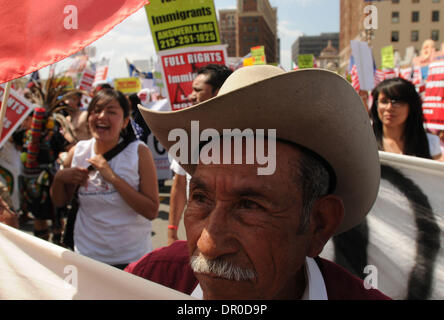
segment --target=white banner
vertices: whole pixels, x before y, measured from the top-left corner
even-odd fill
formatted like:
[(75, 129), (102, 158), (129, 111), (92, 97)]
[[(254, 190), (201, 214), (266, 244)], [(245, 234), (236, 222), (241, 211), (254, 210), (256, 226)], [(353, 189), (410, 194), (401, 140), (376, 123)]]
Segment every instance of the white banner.
[(175, 300), (179, 299), (188, 300), (193, 298), (187, 295), (136, 276), (83, 256), (0, 223), (0, 299), (13, 299), (26, 300), (30, 299), (49, 300), (128, 300)]
[(333, 260), (354, 271), (359, 276), (372, 281), (377, 288), (393, 299), (444, 299), (444, 244), (442, 240), (444, 236), (444, 198), (442, 194), (444, 187), (444, 163), (425, 159), (383, 152), (379, 152), (382, 168), (382, 176), (378, 198), (364, 223), (329, 242), (321, 255), (326, 258)]

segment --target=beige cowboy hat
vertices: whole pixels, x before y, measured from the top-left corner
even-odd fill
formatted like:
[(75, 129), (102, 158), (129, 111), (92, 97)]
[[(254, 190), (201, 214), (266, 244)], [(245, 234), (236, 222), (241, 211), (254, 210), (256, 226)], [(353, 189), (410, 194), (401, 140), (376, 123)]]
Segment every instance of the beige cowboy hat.
[[(189, 138), (191, 133), (191, 121), (198, 120), (200, 132), (207, 128), (213, 128), (220, 132), (224, 129), (237, 128), (241, 130), (248, 129), (276, 129), (277, 138), (301, 145), (313, 151), (329, 163), (336, 176), (336, 187), (333, 193), (342, 198), (345, 209), (345, 216), (336, 234), (343, 232), (357, 225), (363, 220), (375, 201), (379, 189), (380, 175), (380, 166), (376, 141), (368, 115), (364, 108), (360, 97), (344, 78), (330, 71), (318, 69), (306, 69), (288, 72), (276, 67), (266, 65), (244, 67), (234, 72), (225, 82), (219, 91), (217, 96), (197, 105), (177, 111), (169, 112), (159, 112), (146, 109), (139, 105), (140, 111), (153, 133), (167, 150), (177, 141), (168, 141), (168, 134), (172, 129), (181, 128), (187, 132)], [(195, 164), (184, 164), (179, 162), (186, 171), (192, 175), (195, 169)]]

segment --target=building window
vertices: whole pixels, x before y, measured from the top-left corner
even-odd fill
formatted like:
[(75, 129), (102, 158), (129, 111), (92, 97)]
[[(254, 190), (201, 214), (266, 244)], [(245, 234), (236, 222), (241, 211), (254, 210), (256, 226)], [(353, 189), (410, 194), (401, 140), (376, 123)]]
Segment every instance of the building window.
[(399, 12), (395, 11), (396, 12), (392, 12), (392, 23), (399, 23)]
[(399, 32), (397, 31), (392, 31), (391, 36), (391, 42), (399, 42)]
[(431, 35), (431, 39), (435, 41), (439, 41), (439, 30), (432, 30)]
[(439, 22), (439, 12), (440, 14), (439, 10), (435, 10), (433, 11), (432, 12), (432, 22)]
[(419, 11), (413, 11), (412, 14), (412, 22), (419, 22)]
[(440, 0), (434, 0), (431, 2), (436, 3), (440, 3)]
[(419, 3), (421, 1), (417, 0), (412, 0), (412, 3)]
[(411, 33), (411, 40), (412, 42), (416, 42), (419, 41), (419, 31), (417, 30), (413, 30)]
[(392, 4), (399, 4), (399, 0), (391, 0)]

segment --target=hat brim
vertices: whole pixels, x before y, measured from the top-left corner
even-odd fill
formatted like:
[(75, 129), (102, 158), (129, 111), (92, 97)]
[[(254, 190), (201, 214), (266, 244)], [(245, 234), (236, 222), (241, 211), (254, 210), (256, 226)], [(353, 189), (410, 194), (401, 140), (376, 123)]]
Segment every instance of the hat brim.
[[(359, 224), (365, 217), (375, 202), (379, 188), (380, 176), (380, 168), (377, 145), (368, 115), (359, 96), (348, 82), (342, 77), (330, 71), (318, 69), (305, 69), (279, 74), (217, 96), (204, 102), (182, 110), (170, 112), (156, 112), (139, 106), (142, 115), (159, 142), (168, 150), (177, 141), (168, 141), (169, 132), (173, 129), (182, 128), (191, 136), (191, 121), (199, 120), (199, 133), (206, 128), (213, 128), (220, 132), (224, 129), (237, 128), (241, 130), (248, 129), (276, 129), (277, 138), (301, 145), (315, 152), (330, 164), (336, 175), (337, 184), (334, 193), (343, 200), (345, 211), (344, 219), (335, 234), (341, 233)], [(190, 175), (194, 172), (196, 165), (179, 163)]]

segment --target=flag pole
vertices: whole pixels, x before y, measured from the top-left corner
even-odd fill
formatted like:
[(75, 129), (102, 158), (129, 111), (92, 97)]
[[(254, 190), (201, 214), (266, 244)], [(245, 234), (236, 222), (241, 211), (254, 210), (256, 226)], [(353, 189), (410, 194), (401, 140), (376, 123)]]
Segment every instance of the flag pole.
[(8, 81), (5, 86), (4, 91), (0, 113), (0, 138), (3, 128), (3, 124), (6, 112), (7, 107), (7, 103), (11, 86), (11, 81)]

